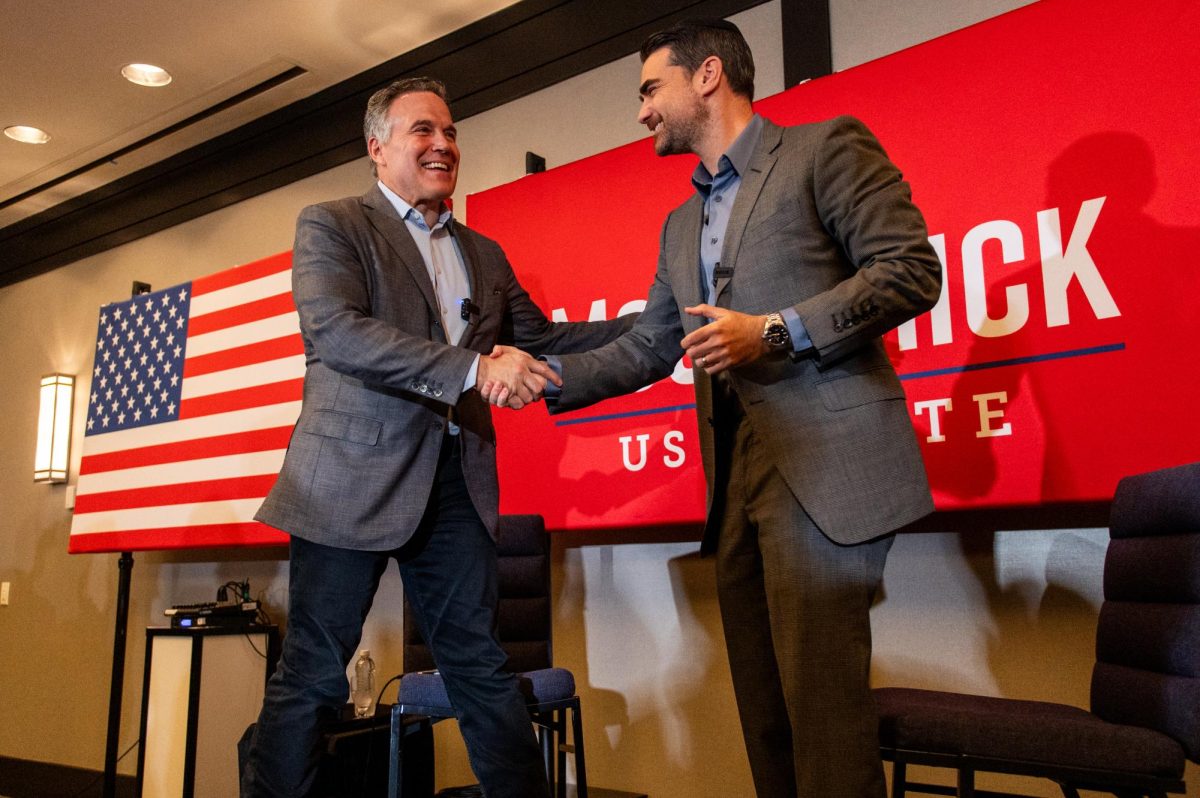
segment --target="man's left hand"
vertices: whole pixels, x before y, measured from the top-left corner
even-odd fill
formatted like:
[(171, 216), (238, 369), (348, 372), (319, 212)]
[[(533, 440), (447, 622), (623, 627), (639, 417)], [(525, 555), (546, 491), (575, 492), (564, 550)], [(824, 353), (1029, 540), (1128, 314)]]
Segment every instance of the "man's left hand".
[(682, 338), (681, 345), (693, 362), (711, 375), (752, 362), (768, 353), (769, 349), (762, 336), (767, 316), (748, 315), (739, 312), (706, 304), (684, 308), (689, 315), (706, 317), (712, 321)]

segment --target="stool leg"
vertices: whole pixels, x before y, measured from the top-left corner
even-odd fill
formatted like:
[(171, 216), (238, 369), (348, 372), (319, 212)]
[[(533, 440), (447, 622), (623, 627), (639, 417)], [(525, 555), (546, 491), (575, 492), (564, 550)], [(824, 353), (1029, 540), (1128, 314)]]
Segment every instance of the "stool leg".
[(568, 746), (566, 731), (566, 708), (561, 708), (553, 711), (553, 724), (557, 764), (557, 776), (553, 793), (558, 798), (565, 798), (566, 792), (566, 757)]
[(403, 739), (401, 717), (398, 712), (392, 712), (390, 724), (390, 740), (388, 786), (388, 798), (400, 798), (400, 793)]
[(539, 714), (536, 718), (538, 738), (541, 746), (548, 790), (553, 794), (555, 776), (554, 757), (553, 751), (554, 743), (554, 738), (552, 722), (552, 714), (549, 719), (543, 714)]
[(961, 767), (958, 771), (958, 794), (959, 798), (975, 798), (974, 770)]
[(574, 759), (576, 772), (577, 788), (576, 794), (577, 798), (587, 798), (588, 794), (586, 773), (585, 750), (582, 727), (580, 703), (577, 699), (571, 708), (572, 728), (572, 742), (574, 750)]
[(906, 794), (906, 763), (894, 760), (892, 771), (892, 787), (891, 794), (892, 798), (905, 798)]

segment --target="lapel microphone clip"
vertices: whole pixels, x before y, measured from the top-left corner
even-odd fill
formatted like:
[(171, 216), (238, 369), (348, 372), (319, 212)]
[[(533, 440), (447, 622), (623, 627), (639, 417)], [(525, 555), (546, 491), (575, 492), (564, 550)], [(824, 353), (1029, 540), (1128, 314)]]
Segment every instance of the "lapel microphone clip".
[(469, 298), (464, 298), (460, 300), (460, 318), (466, 322), (471, 323), (473, 317), (478, 317), (481, 313), (479, 306), (475, 305)]

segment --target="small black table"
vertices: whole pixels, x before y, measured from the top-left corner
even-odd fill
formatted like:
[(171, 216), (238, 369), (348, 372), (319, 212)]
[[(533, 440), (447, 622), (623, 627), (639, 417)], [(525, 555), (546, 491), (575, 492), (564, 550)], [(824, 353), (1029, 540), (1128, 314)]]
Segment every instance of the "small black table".
[[(423, 716), (404, 715), (397, 736), (393, 738), (391, 704), (377, 705), (371, 717), (355, 718), (352, 704), (346, 704), (337, 720), (323, 727), (322, 757), (317, 776), (317, 795), (338, 798), (381, 798), (396, 794), (389, 780), (389, 766), (404, 760), (405, 766), (402, 778), (403, 790), (398, 793), (406, 798), (432, 798), (434, 782), (433, 761), (434, 750), (430, 720)], [(402, 740), (401, 745), (394, 745), (392, 739)]]

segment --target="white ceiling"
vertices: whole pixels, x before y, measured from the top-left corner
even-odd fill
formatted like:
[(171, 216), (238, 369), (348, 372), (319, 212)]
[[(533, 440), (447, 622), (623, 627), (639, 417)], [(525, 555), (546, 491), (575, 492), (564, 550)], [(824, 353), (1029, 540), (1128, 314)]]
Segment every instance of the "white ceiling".
[[(443, 0), (428, 4), (388, 0), (27, 0), (0, 0), (0, 127), (32, 124), (53, 137), (46, 145), (27, 145), (0, 135), (0, 202), (13, 198), (186, 119), (294, 66), (307, 73), (57, 186), (43, 190), (0, 210), (0, 228), (211, 138), (418, 47), (512, 4), (515, 0)], [(144, 88), (128, 82), (119, 74), (124, 64), (141, 62), (165, 67), (175, 80), (164, 88)]]

